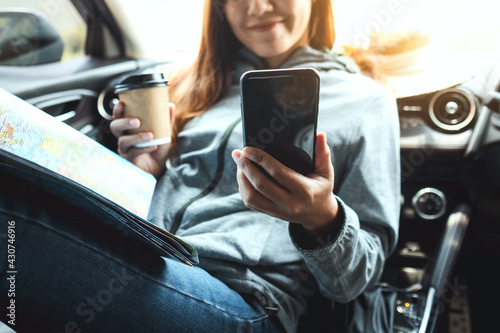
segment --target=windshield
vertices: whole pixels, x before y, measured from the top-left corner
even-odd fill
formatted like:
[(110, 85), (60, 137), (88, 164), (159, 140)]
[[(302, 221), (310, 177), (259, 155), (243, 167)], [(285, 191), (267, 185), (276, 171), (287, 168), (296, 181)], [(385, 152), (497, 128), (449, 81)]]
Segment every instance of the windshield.
[(494, 49), (500, 47), (500, 20), (492, 2), (488, 0), (464, 1), (448, 0), (335, 0), (335, 17), (337, 33), (337, 46), (343, 43), (364, 42), (371, 31), (381, 30), (386, 31), (400, 31), (413, 28), (431, 34), (433, 39), (447, 47), (453, 48), (484, 49)]
[[(403, 32), (413, 29), (429, 35), (433, 43), (447, 48), (483, 50), (497, 49), (500, 45), (500, 20), (492, 2), (488, 0), (464, 1), (446, 0), (334, 0), (334, 13), (337, 39), (334, 49), (341, 50), (343, 45), (368, 46), (371, 33), (379, 31)], [(123, 10), (119, 15), (126, 15), (126, 19), (133, 23), (127, 26), (142, 38), (148, 53), (160, 57), (169, 57), (195, 53), (198, 44), (200, 33), (203, 0), (165, 0), (161, 1), (147, 0), (138, 1), (130, 0), (106, 0), (112, 9), (120, 6)]]

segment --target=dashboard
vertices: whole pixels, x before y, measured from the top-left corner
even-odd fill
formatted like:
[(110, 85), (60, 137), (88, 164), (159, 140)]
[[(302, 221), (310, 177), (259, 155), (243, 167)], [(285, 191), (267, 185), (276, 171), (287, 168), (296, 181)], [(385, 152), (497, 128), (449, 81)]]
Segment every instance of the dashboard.
[[(491, 290), (493, 271), (500, 257), (500, 164), (500, 91), (498, 63), (483, 73), (479, 73), (460, 83), (416, 95), (397, 98), (401, 136), (401, 206), (399, 244), (387, 263), (386, 280), (402, 288), (421, 283), (426, 284), (428, 289), (411, 295), (405, 294), (398, 299), (399, 304), (410, 304), (411, 310), (419, 304), (417, 312), (408, 310), (403, 306), (397, 307), (398, 332), (426, 332), (415, 328), (412, 323), (423, 323), (425, 315), (425, 300), (431, 298), (430, 294), (441, 303), (451, 294), (453, 301), (442, 305), (446, 308), (454, 307), (453, 315), (472, 311), (477, 327), (492, 321), (494, 317), (489, 309), (495, 307), (495, 298), (499, 293)], [(461, 310), (456, 301), (460, 296), (471, 310)], [(451, 281), (461, 281), (463, 289), (450, 290)], [(464, 322), (470, 322), (470, 317), (463, 315), (460, 320)]]

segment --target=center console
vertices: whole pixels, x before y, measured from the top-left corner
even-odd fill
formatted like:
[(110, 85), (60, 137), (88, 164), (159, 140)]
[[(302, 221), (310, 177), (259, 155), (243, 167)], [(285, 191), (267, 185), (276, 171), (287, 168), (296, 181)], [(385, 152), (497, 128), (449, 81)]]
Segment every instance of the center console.
[[(418, 243), (407, 242), (397, 255), (406, 262), (413, 262), (413, 266), (394, 266), (388, 269), (389, 275), (386, 288), (393, 288), (397, 294), (394, 306), (394, 333), (424, 333), (433, 331), (447, 285), (450, 285), (451, 273), (461, 247), (470, 216), (470, 207), (465, 204), (457, 204), (446, 217), (446, 222), (436, 247), (429, 253), (423, 252)], [(432, 202), (428, 205), (423, 204), (424, 200), (417, 199), (415, 204), (418, 208), (422, 204), (425, 215), (438, 215), (442, 210), (440, 206), (442, 201), (441, 195), (431, 191), (422, 195)], [(433, 214), (429, 214), (431, 210)]]

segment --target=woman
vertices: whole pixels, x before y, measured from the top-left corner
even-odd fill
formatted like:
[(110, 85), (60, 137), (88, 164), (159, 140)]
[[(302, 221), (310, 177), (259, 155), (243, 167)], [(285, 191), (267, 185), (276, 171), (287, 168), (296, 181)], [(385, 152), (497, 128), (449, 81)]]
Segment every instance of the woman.
[[(37, 310), (34, 320), (44, 328), (96, 331), (113, 331), (294, 332), (309, 297), (319, 292), (329, 299), (342, 302), (350, 301), (378, 281), (386, 258), (395, 246), (399, 211), (399, 134), (395, 103), (386, 90), (368, 78), (348, 70), (346, 65), (327, 51), (333, 47), (334, 34), (330, 0), (206, 0), (204, 26), (199, 55), (192, 66), (176, 74), (171, 81), (172, 112), (175, 116), (173, 145), (134, 149), (134, 144), (151, 140), (152, 134), (125, 135), (126, 131), (139, 126), (139, 120), (121, 117), (125, 106), (121, 102), (115, 109), (111, 130), (119, 139), (119, 153), (159, 179), (149, 216), (151, 221), (183, 238), (199, 251), (200, 265), (192, 269), (169, 259), (152, 258), (139, 247), (133, 247), (85, 212), (80, 214), (44, 213), (29, 211), (25, 221), (44, 220), (27, 231), (49, 239), (54, 246), (53, 255), (58, 264), (50, 274), (36, 276), (38, 286), (27, 299)], [(242, 139), (238, 82), (241, 74), (250, 68), (315, 67), (321, 74), (319, 129), (322, 133), (317, 135), (315, 172), (305, 177), (293, 172), (262, 151), (248, 147), (240, 151)], [(73, 230), (71, 225), (60, 223), (69, 217), (86, 222), (85, 230)], [(40, 269), (32, 257), (36, 250), (35, 236), (24, 251), (31, 254), (34, 273)], [(252, 162), (263, 168), (274, 180), (270, 180)], [(62, 248), (72, 255), (65, 260)]]
[[(346, 72), (334, 57), (325, 52), (333, 47), (334, 35), (330, 1), (312, 0), (227, 0), (224, 5), (224, 17), (220, 17), (218, 2), (206, 0), (204, 27), (200, 53), (193, 66), (174, 77), (171, 88), (173, 100), (177, 107), (177, 116), (175, 124), (176, 144), (171, 167), (160, 180), (150, 218), (161, 226), (176, 232), (197, 248), (201, 257), (201, 266), (240, 293), (249, 293), (263, 305), (278, 309), (276, 314), (287, 331), (294, 331), (297, 317), (305, 310), (303, 301), (312, 291), (306, 266), (311, 272), (325, 296), (338, 301), (350, 301), (379, 278), (385, 258), (395, 245), (398, 216), (399, 181), (398, 170), (398, 125), (394, 102), (380, 87), (359, 75)], [(212, 163), (224, 132), (239, 118), (238, 79), (245, 70), (259, 68), (313, 66), (322, 72), (322, 80), (319, 129), (329, 134), (318, 134), (316, 150), (316, 173), (303, 177), (285, 168), (264, 152), (248, 147), (231, 153), (238, 170), (230, 163), (229, 152), (240, 145), (242, 135), (239, 125), (233, 130), (227, 145), (222, 179), (216, 188), (186, 211), (180, 224), (173, 217), (183, 203), (200, 193), (211, 181), (217, 169)], [(114, 121), (113, 131), (119, 138), (120, 153), (158, 176), (165, 171), (166, 147), (138, 149), (131, 145), (152, 139), (149, 135), (121, 136), (124, 131), (132, 128), (130, 118)], [(250, 161), (256, 162), (277, 181), (270, 182)], [(335, 166), (337, 196), (333, 195), (334, 173), (331, 158)], [(240, 196), (248, 207), (267, 216), (246, 210), (240, 202)], [(235, 172), (240, 195), (236, 192)], [(334, 151), (332, 159), (328, 147)], [(120, 115), (122, 104), (116, 111)]]

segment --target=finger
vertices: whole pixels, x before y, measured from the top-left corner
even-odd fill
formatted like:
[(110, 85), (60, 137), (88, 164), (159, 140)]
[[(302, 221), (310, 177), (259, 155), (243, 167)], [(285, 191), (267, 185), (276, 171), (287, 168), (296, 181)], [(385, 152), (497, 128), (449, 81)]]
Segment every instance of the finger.
[(140, 143), (150, 142), (153, 138), (153, 134), (150, 132), (145, 132), (137, 134), (121, 136), (118, 140), (118, 153), (123, 156), (130, 160), (144, 153), (148, 153), (155, 150), (154, 146), (150, 147), (139, 148), (133, 147)]
[(151, 147), (138, 148), (134, 148), (129, 150), (127, 154), (121, 154), (119, 155), (133, 163), (136, 159), (138, 157), (145, 154), (149, 154), (154, 152), (158, 150), (158, 146), (149, 146)]
[(110, 125), (110, 129), (113, 135), (117, 138), (119, 138), (125, 135), (127, 131), (139, 128), (141, 124), (139, 119), (137, 118), (118, 118), (120, 119), (115, 119), (111, 121)]
[[(299, 189), (298, 184), (303, 183), (305, 177), (293, 170), (285, 166), (263, 150), (252, 147), (244, 147), (243, 153), (246, 158), (263, 168), (280, 186), (290, 192), (293, 192)], [(279, 200), (284, 198), (276, 198)]]
[(175, 113), (176, 111), (175, 104), (171, 102), (168, 103), (170, 115), (170, 120), (171, 124), (173, 124), (175, 119)]
[(124, 106), (123, 102), (120, 101), (114, 105), (112, 114), (113, 118), (114, 119), (118, 119), (123, 117), (124, 113)]
[(274, 201), (267, 196), (261, 193), (258, 189), (254, 188), (252, 184), (241, 169), (238, 169), (237, 176), (240, 194), (245, 205), (247, 207), (255, 211), (259, 212), (284, 220), (291, 220), (290, 217), (295, 217), (293, 211), (288, 208), (285, 200), (281, 201)]
[(256, 189), (255, 189), (242, 170), (238, 168), (237, 173), (237, 182), (239, 187), (239, 191), (243, 201), (246, 206), (251, 209), (259, 212), (266, 213), (270, 211), (275, 205), (274, 203), (263, 195)]
[(233, 153), (233, 158), (237, 164), (239, 169), (243, 172), (250, 185), (251, 188), (256, 190), (269, 200), (277, 204), (288, 201), (289, 199), (290, 192), (263, 172), (256, 164), (247, 158), (245, 154), (239, 151)]
[(324, 178), (329, 179), (333, 179), (333, 168), (331, 160), (331, 156), (329, 147), (327, 143), (327, 138), (325, 133), (318, 133), (316, 138), (315, 155), (315, 173)]

